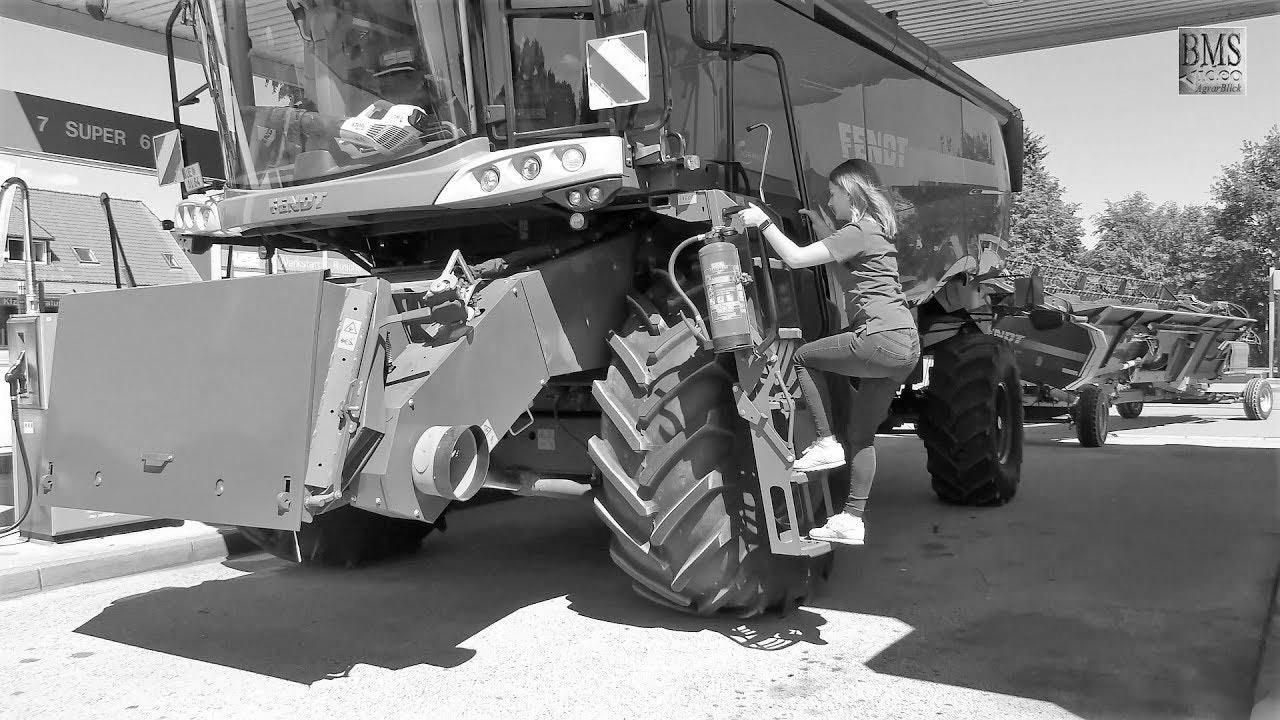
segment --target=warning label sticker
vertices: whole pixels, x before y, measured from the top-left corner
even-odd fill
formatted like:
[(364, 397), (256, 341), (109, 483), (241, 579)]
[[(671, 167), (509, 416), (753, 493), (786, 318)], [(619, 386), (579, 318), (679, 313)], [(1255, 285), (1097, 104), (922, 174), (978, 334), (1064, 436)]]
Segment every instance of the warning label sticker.
[(340, 349), (354, 352), (358, 342), (362, 327), (362, 322), (353, 318), (347, 318), (342, 321), (342, 325), (338, 334), (337, 345)]

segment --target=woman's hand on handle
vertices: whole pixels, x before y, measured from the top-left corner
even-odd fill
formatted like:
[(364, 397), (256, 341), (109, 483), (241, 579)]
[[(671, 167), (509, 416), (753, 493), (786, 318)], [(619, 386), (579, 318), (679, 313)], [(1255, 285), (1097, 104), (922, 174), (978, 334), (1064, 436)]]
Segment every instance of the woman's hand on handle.
[(819, 207), (817, 211), (805, 209), (801, 209), (799, 212), (808, 218), (812, 224), (816, 235), (819, 239), (827, 237), (835, 233), (835, 223), (833, 218), (823, 208)]

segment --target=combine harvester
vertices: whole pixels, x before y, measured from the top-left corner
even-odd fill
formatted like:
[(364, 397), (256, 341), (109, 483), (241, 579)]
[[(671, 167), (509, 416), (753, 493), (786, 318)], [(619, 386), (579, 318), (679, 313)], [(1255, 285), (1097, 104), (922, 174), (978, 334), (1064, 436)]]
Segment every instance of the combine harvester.
[[(827, 201), (825, 174), (846, 158), (865, 158), (912, 208), (902, 219), (902, 270), (933, 371), (922, 409), (933, 489), (945, 502), (999, 506), (1015, 496), (1021, 465), (1021, 388), (1011, 346), (990, 332), (996, 305), (1031, 307), (1031, 297), (981, 281), (979, 269), (998, 273), (1011, 196), (1020, 184), (1022, 125), (1018, 110), (866, 4), (857, 1), (605, 0), (183, 0), (170, 13), (167, 30), (193, 34), (205, 57), (206, 84), (190, 95), (171, 86), (175, 114), (206, 90), (216, 112), (228, 179), (225, 189), (184, 199), (176, 227), (194, 252), (219, 242), (272, 252), (330, 250), (364, 266), (369, 276), (339, 279), (308, 272), (68, 297), (58, 316), (31, 320), (15, 335), (21, 398), (28, 473), (41, 503), (237, 525), (268, 550), (302, 561), (351, 563), (415, 548), (451, 506), (487, 488), (524, 495), (589, 499), (613, 538), (610, 555), (644, 598), (685, 612), (751, 615), (810, 596), (831, 568), (831, 547), (805, 536), (826, 518), (848, 477), (792, 474), (791, 460), (814, 436), (798, 403), (792, 358), (798, 343), (846, 326), (838, 272), (784, 269), (758, 234), (733, 223), (734, 212), (754, 199), (796, 237), (811, 236), (802, 212)], [(836, 388), (833, 408), (845, 419), (858, 410), (849, 385)]]
[[(1065, 419), (1075, 424), (1080, 445), (1097, 448), (1106, 442), (1111, 405), (1125, 418), (1138, 418), (1145, 402), (1208, 401), (1227, 399), (1210, 386), (1229, 366), (1247, 364), (1247, 345), (1258, 341), (1251, 328), (1255, 321), (1238, 306), (1223, 302), (1206, 303), (1189, 296), (1178, 296), (1158, 282), (1073, 268), (1010, 260), (1004, 269), (1012, 276), (1034, 278), (1043, 284), (1046, 306), (1006, 316), (996, 322), (994, 333), (1012, 343), (1024, 388), (1024, 416), (1030, 421)], [(1248, 419), (1267, 419), (1272, 407), (1272, 387), (1266, 378), (1249, 379), (1242, 393), (1228, 396), (1241, 399)]]

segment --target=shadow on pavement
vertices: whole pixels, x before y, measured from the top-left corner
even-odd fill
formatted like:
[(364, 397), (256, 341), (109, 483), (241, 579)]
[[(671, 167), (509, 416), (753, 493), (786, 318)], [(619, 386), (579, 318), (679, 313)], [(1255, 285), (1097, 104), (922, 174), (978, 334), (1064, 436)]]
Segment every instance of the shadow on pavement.
[(692, 632), (711, 629), (752, 650), (779, 650), (803, 642), (822, 644), (818, 628), (826, 620), (803, 609), (785, 618), (769, 617), (750, 621), (688, 617), (654, 606), (632, 593), (628, 581), (607, 557), (608, 534), (586, 504), (529, 499), (451, 513), (448, 532), (429, 536), (417, 556), (350, 570), (296, 566), (261, 554), (224, 563), (249, 574), (187, 587), (166, 588), (117, 600), (76, 632), (138, 647), (303, 683), (345, 675), (357, 663), (395, 670), (423, 663), (448, 668), (464, 664), (475, 652), (458, 645), (521, 608), (568, 594), (573, 611), (603, 621)]
[[(1019, 497), (1003, 508), (957, 508), (938, 504), (917, 474), (889, 459), (891, 481), (876, 485), (868, 521), (870, 543), (862, 549), (840, 549), (832, 581), (811, 608), (893, 617), (913, 627), (912, 632), (866, 661), (878, 673), (1046, 701), (1086, 718), (1247, 717), (1252, 703), (1252, 680), (1277, 560), (1276, 483), (1280, 452), (1264, 450), (1123, 447), (1111, 452), (1060, 446), (1027, 456)], [(1040, 436), (1053, 428), (1028, 430)]]
[(422, 663), (455, 668), (475, 655), (463, 642), (522, 608), (566, 595), (571, 611), (603, 622), (692, 633), (710, 630), (745, 649), (778, 651), (804, 644), (826, 645), (821, 632), (834, 611), (895, 618), (913, 628), (905, 637), (863, 661), (877, 673), (1046, 701), (1086, 718), (1247, 716), (1252, 675), (1276, 560), (1276, 451), (1176, 447), (1080, 449), (1045, 442), (1058, 428), (1029, 429), (1028, 445), (1044, 444), (1027, 456), (1019, 498), (1004, 508), (958, 508), (938, 503), (929, 489), (919, 445), (913, 438), (887, 438), (881, 444), (881, 480), (874, 490), (868, 522), (871, 541), (865, 548), (840, 548), (833, 580), (806, 610), (748, 621), (684, 616), (652, 605), (634, 595), (605, 552), (608, 536), (585, 504), (538, 500), (500, 503), (451, 515), (449, 532), (429, 537), (420, 555), (389, 564), (346, 571), (303, 568), (260, 557), (231, 564), (247, 575), (122, 598), (77, 630), (82, 634), (303, 683), (343, 675), (358, 663), (396, 670)]

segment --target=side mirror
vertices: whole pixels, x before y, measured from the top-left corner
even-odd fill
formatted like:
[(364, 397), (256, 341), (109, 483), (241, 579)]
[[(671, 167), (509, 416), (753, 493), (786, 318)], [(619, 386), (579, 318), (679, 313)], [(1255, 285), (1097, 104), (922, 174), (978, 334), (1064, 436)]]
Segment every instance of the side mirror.
[(695, 41), (700, 43), (711, 44), (718, 44), (727, 41), (726, 17), (730, 0), (690, 0), (691, 24)]

